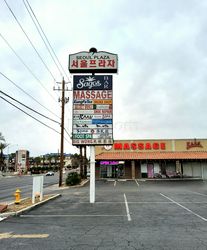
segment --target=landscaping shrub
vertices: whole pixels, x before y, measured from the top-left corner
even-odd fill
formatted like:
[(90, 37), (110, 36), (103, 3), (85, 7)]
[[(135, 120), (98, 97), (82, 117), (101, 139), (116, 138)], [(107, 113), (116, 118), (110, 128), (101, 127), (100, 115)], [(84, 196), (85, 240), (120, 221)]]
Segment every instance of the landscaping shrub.
[(75, 172), (71, 173), (69, 173), (66, 179), (66, 185), (70, 186), (80, 184), (81, 180), (81, 178), (79, 174)]

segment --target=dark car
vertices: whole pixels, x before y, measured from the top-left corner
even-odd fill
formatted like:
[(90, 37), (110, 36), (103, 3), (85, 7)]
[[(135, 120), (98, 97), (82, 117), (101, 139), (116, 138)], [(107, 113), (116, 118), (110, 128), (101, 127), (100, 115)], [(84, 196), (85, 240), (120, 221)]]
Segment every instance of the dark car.
[(47, 172), (46, 175), (47, 176), (54, 176), (54, 172), (50, 171), (51, 172)]

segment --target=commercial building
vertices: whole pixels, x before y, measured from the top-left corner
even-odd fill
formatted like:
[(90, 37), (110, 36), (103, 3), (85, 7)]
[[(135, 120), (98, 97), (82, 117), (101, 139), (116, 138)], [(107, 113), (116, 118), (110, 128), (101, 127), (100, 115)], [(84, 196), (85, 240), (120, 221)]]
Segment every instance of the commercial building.
[(207, 139), (169, 139), (165, 140), (116, 140), (112, 146), (96, 146), (96, 178), (115, 178), (117, 177), (126, 179), (157, 178), (175, 178), (173, 177), (198, 178), (207, 179)]
[(23, 173), (26, 173), (29, 169), (29, 151), (25, 150), (17, 150), (16, 153), (15, 167), (15, 171), (21, 173), (19, 174)]

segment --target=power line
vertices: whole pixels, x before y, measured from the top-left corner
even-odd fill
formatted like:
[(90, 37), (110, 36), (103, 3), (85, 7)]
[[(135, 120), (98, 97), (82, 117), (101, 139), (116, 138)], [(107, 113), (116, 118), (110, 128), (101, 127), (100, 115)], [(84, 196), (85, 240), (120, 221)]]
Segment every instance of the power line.
[(8, 4), (6, 0), (4, 0), (4, 1), (7, 6), (7, 7), (13, 16), (19, 26), (26, 37), (33, 48), (40, 59), (47, 70), (50, 74), (54, 81), (56, 81), (55, 77), (54, 76), (46, 64), (41, 56), (37, 50), (29, 37), (26, 32), (23, 28), (22, 26), (15, 15), (11, 8)]
[(9, 104), (13, 106), (24, 113), (40, 123), (45, 126), (51, 129), (57, 133), (60, 134), (60, 132), (59, 132), (53, 128), (49, 126), (33, 116), (28, 113), (17, 106), (4, 98), (5, 97), (0, 96), (0, 98), (1, 98), (5, 101), (9, 103)]
[[(65, 71), (56, 54), (47, 37), (44, 31), (43, 30), (42, 26), (41, 26), (39, 21), (38, 20), (38, 19), (33, 10), (29, 2), (27, 1), (29, 0), (26, 0), (27, 4), (28, 5), (31, 12), (30, 14), (30, 12), (29, 11), (26, 5), (25, 0), (23, 0), (23, 2), (27, 10), (30, 15), (31, 19), (32, 17), (33, 22), (35, 25), (41, 37), (44, 42), (45, 43), (45, 42), (39, 30), (40, 29), (44, 37), (47, 42), (48, 45), (53, 54), (60, 66), (63, 72), (68, 79), (70, 81), (68, 77), (68, 75)], [(34, 20), (31, 15), (31, 14), (32, 12), (32, 16), (33, 15), (39, 27), (39, 28), (37, 26)], [(48, 49), (48, 46), (46, 44), (45, 45)], [(60, 68), (57, 65), (58, 69)], [(53, 58), (51, 54), (50, 54), (52, 58)]]
[(68, 131), (64, 128), (65, 131), (68, 135), (71, 140), (71, 136)]
[[(28, 113), (17, 106), (4, 98), (5, 97), (0, 96), (0, 98), (7, 102), (8, 103), (24, 113), (35, 120), (43, 125), (59, 134), (62, 134), (56, 130), (48, 125), (44, 123), (38, 119)], [(64, 137), (65, 140), (70, 144), (72, 143)]]
[(38, 32), (38, 33), (40, 36), (46, 47), (46, 48), (50, 55), (58, 70), (61, 76), (62, 78), (63, 76), (63, 75), (53, 56), (51, 53), (49, 48), (42, 35), (39, 29), (39, 28), (36, 23), (33, 17), (26, 4), (24, 0), (23, 1), (24, 5), (32, 20), (32, 21), (34, 24)]
[(32, 96), (29, 94), (23, 89), (19, 86), (13, 81), (6, 76), (6, 75), (1, 72), (0, 73), (0, 74), (14, 85), (28, 96), (41, 106), (54, 115), (60, 119), (55, 113), (51, 111), (43, 105)]
[[(61, 68), (70, 83), (70, 80), (64, 69), (57, 56), (46, 35), (39, 21), (38, 20), (37, 16), (35, 15), (34, 11), (31, 6), (28, 0), (23, 0), (23, 3), (27, 10), (38, 32), (46, 47), (51, 56), (59, 71), (62, 76), (62, 74), (58, 66), (55, 61), (55, 57)], [(53, 54), (53, 56), (50, 51), (51, 50)], [(28, 8), (29, 6), (29, 10)], [(32, 16), (33, 14), (33, 18)], [(35, 17), (35, 21), (34, 19)], [(44, 39), (43, 37), (44, 35)], [(47, 44), (45, 43), (47, 42)], [(49, 45), (49, 49), (48, 47)], [(45, 41), (46, 39), (46, 42)]]
[(53, 100), (55, 100), (56, 103), (56, 100), (49, 92), (45, 87), (41, 81), (36, 76), (33, 72), (26, 64), (23, 60), (16, 52), (9, 43), (4, 36), (0, 33), (1, 38), (2, 38), (7, 45), (13, 52), (16, 56), (27, 69), (32, 75), (40, 84), (44, 89), (50, 96)]
[(9, 95), (4, 92), (0, 90), (0, 94), (1, 93), (11, 99), (20, 104), (28, 109), (29, 109), (34, 112), (43, 117), (50, 120), (51, 121), (52, 121), (60, 125), (60, 122), (58, 122), (52, 119), (47, 116), (46, 116), (35, 110), (31, 108), (19, 101)]

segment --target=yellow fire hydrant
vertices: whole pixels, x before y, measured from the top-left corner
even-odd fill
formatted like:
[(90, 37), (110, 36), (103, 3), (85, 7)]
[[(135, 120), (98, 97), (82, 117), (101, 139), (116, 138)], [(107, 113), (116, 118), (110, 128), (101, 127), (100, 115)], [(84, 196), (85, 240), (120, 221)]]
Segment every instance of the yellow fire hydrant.
[(21, 201), (21, 193), (20, 195), (21, 192), (18, 188), (14, 194), (15, 198), (15, 204), (19, 204)]

